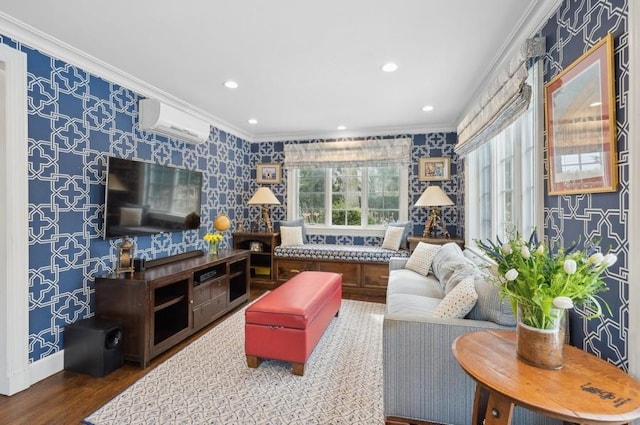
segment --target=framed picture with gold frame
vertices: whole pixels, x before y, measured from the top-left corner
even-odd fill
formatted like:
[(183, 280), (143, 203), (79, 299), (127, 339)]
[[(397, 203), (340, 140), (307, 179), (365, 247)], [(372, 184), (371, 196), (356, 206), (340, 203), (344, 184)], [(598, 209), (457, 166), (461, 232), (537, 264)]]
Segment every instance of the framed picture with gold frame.
[(277, 184), (281, 183), (281, 165), (276, 163), (261, 163), (256, 165), (256, 179), (257, 183), (268, 184)]
[(613, 63), (613, 36), (608, 34), (573, 63), (545, 85), (545, 113), (547, 137), (547, 153), (548, 189), (550, 195), (575, 194), (579, 193), (616, 191), (618, 186), (617, 163), (614, 72)]
[(442, 157), (426, 157), (419, 159), (418, 176), (418, 181), (441, 181), (450, 179), (450, 158)]

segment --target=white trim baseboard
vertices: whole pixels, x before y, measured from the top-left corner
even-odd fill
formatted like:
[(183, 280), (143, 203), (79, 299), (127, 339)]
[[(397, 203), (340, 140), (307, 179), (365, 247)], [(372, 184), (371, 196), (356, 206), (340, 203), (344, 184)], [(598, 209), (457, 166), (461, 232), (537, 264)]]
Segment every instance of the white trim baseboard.
[(29, 366), (30, 384), (32, 385), (61, 371), (64, 369), (64, 350), (62, 350), (30, 364)]

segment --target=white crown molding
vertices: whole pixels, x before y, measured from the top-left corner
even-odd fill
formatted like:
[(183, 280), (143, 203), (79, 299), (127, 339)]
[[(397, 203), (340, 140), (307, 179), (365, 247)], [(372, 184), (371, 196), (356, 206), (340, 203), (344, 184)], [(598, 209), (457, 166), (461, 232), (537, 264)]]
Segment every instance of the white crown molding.
[(0, 11), (0, 34), (7, 36), (20, 43), (79, 67), (85, 71), (127, 88), (144, 97), (157, 99), (174, 107), (185, 111), (221, 130), (251, 142), (254, 136), (243, 131), (219, 118), (208, 113), (154, 86), (76, 48)]
[[(369, 137), (396, 134), (413, 134), (456, 131), (456, 126), (452, 124), (438, 124), (426, 127), (400, 127), (376, 128), (359, 131), (342, 132), (336, 131), (284, 133), (248, 133), (215, 116), (208, 113), (150, 84), (41, 31), (0, 11), (0, 34), (11, 38), (20, 43), (62, 60), (108, 81), (123, 86), (145, 97), (157, 99), (207, 122), (218, 129), (250, 142), (265, 142), (316, 139), (330, 139), (350, 137)], [(539, 0), (539, 2), (548, 2), (552, 0)]]
[(514, 30), (506, 40), (504, 44), (481, 78), (481, 82), (461, 114), (458, 118), (457, 123), (461, 122), (467, 114), (471, 107), (477, 102), (479, 97), (483, 91), (503, 68), (506, 64), (519, 50), (524, 44), (527, 39), (537, 34), (550, 18), (562, 4), (563, 0), (535, 0), (530, 3), (528, 10), (522, 16)]
[(309, 132), (289, 133), (275, 133), (263, 135), (256, 135), (252, 141), (254, 143), (269, 142), (283, 142), (297, 140), (336, 139), (372, 137), (392, 136), (410, 134), (419, 134), (440, 133), (455, 132), (456, 128), (453, 124), (447, 125), (443, 124), (441, 125), (422, 127), (388, 127), (373, 129), (368, 129), (361, 131), (339, 131), (335, 130), (326, 132), (319, 132), (313, 133)]

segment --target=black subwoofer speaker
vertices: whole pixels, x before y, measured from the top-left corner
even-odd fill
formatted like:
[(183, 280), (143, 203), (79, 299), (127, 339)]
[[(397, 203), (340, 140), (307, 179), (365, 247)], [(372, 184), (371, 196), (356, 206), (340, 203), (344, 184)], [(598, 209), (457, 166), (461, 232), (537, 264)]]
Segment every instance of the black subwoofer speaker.
[(90, 318), (66, 326), (64, 334), (64, 366), (66, 370), (102, 377), (122, 366), (124, 361), (122, 336), (123, 337), (122, 327), (114, 322), (94, 318)]

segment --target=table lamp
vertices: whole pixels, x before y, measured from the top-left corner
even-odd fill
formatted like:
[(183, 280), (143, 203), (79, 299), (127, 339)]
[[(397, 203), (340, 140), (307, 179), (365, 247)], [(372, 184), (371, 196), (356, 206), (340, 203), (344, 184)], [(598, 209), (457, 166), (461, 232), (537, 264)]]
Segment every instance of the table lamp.
[(440, 227), (445, 238), (451, 238), (442, 220), (439, 207), (444, 206), (451, 206), (455, 204), (453, 202), (439, 186), (428, 186), (416, 203), (415, 206), (422, 207), (432, 207), (431, 211), (426, 222), (423, 237), (433, 237), (435, 232), (436, 227)]
[(262, 221), (265, 225), (268, 233), (273, 233), (273, 228), (269, 212), (269, 205), (280, 205), (280, 201), (276, 198), (272, 191), (267, 187), (260, 187), (248, 202), (248, 205), (262, 205)]

